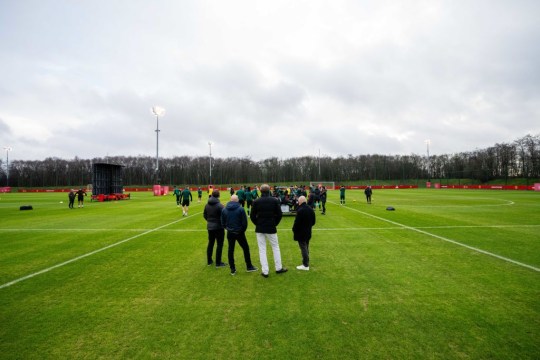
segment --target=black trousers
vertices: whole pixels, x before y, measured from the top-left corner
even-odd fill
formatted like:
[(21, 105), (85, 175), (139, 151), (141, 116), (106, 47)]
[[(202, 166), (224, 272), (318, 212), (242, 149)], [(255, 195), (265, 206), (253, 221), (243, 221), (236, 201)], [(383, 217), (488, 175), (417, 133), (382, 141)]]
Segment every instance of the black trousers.
[(242, 247), (245, 261), (247, 268), (253, 267), (250, 256), (250, 251), (248, 243), (244, 232), (237, 233), (228, 231), (227, 233), (228, 245), (228, 258), (231, 271), (236, 270), (234, 258), (234, 252), (236, 241)]
[(305, 241), (298, 241), (298, 244), (300, 248), (302, 256), (302, 262), (304, 266), (309, 267), (309, 240)]
[(215, 230), (208, 230), (208, 237), (207, 256), (207, 260), (208, 264), (212, 264), (212, 258), (214, 245), (217, 241), (216, 256), (216, 265), (222, 263), (222, 253), (224, 242), (224, 238), (225, 234), (224, 229), (219, 229)]

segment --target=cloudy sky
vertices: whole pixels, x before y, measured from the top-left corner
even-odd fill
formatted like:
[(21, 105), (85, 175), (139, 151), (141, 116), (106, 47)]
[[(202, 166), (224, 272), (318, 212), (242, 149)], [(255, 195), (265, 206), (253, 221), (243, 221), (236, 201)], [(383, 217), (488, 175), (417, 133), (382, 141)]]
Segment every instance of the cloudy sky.
[(346, 156), (350, 154), (426, 154), (426, 139), (431, 139), (430, 154), (455, 153), (512, 141), (527, 134), (540, 134), (540, 0), (420, 0), (416, 1), (354, 0), (226, 0), (1, 0), (0, 11), (0, 146), (11, 146), (10, 159), (37, 160), (55, 156), (64, 159), (156, 154), (156, 119), (149, 109), (156, 104), (167, 110), (159, 120), (159, 152), (162, 157), (208, 155), (210, 140), (214, 157), (286, 158), (307, 155)]

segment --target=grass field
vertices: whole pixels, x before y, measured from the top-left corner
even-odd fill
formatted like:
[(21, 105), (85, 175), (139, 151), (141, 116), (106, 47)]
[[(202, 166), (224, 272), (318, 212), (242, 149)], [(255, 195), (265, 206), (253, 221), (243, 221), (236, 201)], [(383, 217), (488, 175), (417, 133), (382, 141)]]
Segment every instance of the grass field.
[[(172, 197), (154, 197), (149, 193), (134, 193), (129, 201), (99, 203), (87, 201), (84, 208), (67, 209), (67, 194), (0, 194), (0, 359), (109, 359), (113, 358), (250, 359), (540, 359), (540, 192), (423, 190), (375, 190), (372, 205), (366, 205), (361, 191), (348, 190), (346, 206), (339, 206), (339, 192), (330, 192), (326, 216), (318, 215), (311, 246), (311, 271), (302, 273), (294, 268), (301, 263), (300, 251), (291, 233), (293, 218), (284, 218), (278, 228), (283, 261), (289, 272), (278, 276), (273, 270), (268, 278), (243, 271), (244, 260), (239, 246), (236, 251), (238, 274), (231, 277), (228, 268), (217, 269), (206, 265), (206, 228), (202, 216), (203, 204), (193, 203), (188, 217), (182, 217)], [(260, 267), (253, 224), (247, 230), (254, 265)], [(19, 205), (32, 204), (35, 210), (19, 211)]]

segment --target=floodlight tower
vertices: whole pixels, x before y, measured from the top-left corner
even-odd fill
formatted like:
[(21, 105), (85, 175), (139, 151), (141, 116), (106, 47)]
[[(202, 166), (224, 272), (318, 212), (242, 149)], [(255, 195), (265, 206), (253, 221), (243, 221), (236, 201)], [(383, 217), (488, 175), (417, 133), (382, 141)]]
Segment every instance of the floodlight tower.
[(10, 186), (9, 185), (9, 152), (12, 151), (12, 148), (8, 146), (7, 146), (3, 148), (6, 152), (6, 187)]
[(208, 142), (209, 148), (209, 185), (212, 185), (212, 147), (213, 143), (212, 142)]
[(159, 169), (159, 119), (160, 116), (164, 116), (165, 112), (164, 108), (158, 106), (154, 106), (153, 108), (152, 106), (152, 112), (156, 117), (156, 124), (157, 122), (156, 131), (156, 166), (155, 171), (156, 179), (159, 183), (158, 173)]
[(430, 159), (429, 150), (429, 146), (431, 142), (431, 140), (427, 139), (425, 141), (427, 148), (427, 157), (428, 175), (428, 181), (431, 181), (431, 172)]

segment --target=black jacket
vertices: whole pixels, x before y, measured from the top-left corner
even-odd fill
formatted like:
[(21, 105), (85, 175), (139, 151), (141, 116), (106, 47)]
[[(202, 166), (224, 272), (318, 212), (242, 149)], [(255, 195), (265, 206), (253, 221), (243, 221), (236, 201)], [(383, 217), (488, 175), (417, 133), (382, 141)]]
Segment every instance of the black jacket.
[(207, 230), (216, 230), (224, 228), (221, 223), (221, 217), (222, 209), (225, 207), (220, 203), (219, 198), (210, 197), (207, 204), (205, 206), (203, 213), (204, 218), (207, 222)]
[(221, 224), (227, 231), (236, 233), (245, 232), (247, 228), (248, 224), (247, 220), (247, 216), (243, 207), (241, 207), (240, 203), (230, 201), (223, 210), (221, 216)]
[(312, 208), (305, 203), (304, 203), (298, 208), (293, 228), (294, 240), (299, 241), (310, 241), (312, 234), (312, 226), (314, 226), (316, 222), (315, 214)]
[(282, 213), (279, 201), (278, 199), (269, 196), (269, 193), (262, 193), (260, 198), (259, 198), (254, 201), (251, 209), (250, 218), (254, 225), (256, 226), (255, 231), (259, 233), (273, 234), (277, 233), (277, 226), (280, 222), (282, 218)]

